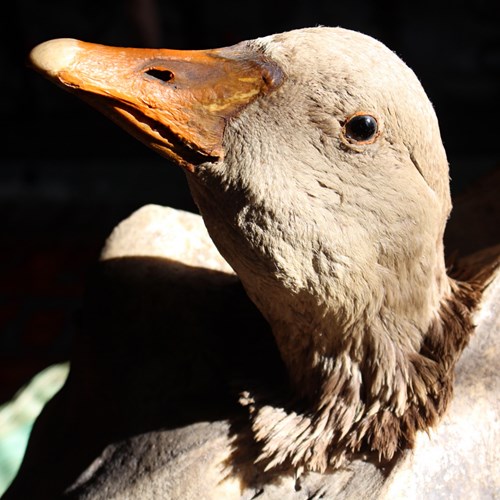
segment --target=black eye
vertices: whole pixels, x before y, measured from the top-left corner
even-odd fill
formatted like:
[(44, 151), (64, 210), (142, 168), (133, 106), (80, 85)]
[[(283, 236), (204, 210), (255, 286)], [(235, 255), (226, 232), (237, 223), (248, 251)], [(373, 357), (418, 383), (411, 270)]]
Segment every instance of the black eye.
[(373, 116), (358, 114), (360, 115), (355, 115), (348, 119), (344, 127), (346, 137), (351, 141), (361, 143), (367, 143), (372, 142), (376, 137), (378, 130), (377, 120)]

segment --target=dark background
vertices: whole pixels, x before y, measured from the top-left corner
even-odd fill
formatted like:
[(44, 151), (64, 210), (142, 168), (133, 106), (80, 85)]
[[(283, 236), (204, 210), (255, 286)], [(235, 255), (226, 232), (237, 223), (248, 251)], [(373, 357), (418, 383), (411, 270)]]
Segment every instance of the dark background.
[(134, 210), (149, 202), (195, 211), (181, 171), (155, 155), (82, 102), (48, 82), (24, 65), (28, 54), (35, 45), (51, 38), (68, 37), (112, 45), (196, 49), (229, 45), (247, 39), (300, 27), (319, 25), (341, 26), (373, 35), (394, 50), (417, 73), (436, 108), (451, 166), (452, 192), (456, 197), (481, 176), (499, 168), (500, 88), (500, 18), (496, 1), (450, 2), (345, 1), (247, 2), (173, 2), (157, 0), (95, 1), (60, 1), (21, 0), (2, 2), (0, 14), (0, 82), (2, 113), (0, 172), (0, 206), (3, 228), (0, 249), (0, 405), (37, 371), (51, 363), (67, 359), (75, 317), (81, 302), (85, 279), (111, 229)]

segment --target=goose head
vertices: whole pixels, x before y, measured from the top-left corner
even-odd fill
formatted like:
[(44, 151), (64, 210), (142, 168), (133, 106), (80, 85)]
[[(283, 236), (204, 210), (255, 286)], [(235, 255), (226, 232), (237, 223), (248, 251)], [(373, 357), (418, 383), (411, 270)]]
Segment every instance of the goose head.
[(270, 467), (283, 463), (315, 470), (337, 465), (354, 452), (374, 452), (380, 460), (390, 460), (399, 449), (412, 445), (416, 432), (435, 424), (444, 411), (451, 393), (453, 364), (466, 343), (471, 327), (461, 285), (447, 276), (443, 248), (443, 232), (451, 208), (447, 161), (434, 110), (416, 76), (391, 50), (369, 36), (339, 28), (316, 27), (297, 30), (241, 43), (232, 47), (205, 51), (182, 51), (114, 48), (65, 39), (45, 42), (31, 52), (32, 65), (53, 81), (87, 100), (142, 141), (185, 169), (189, 186), (215, 245), (239, 276), (249, 296), (269, 322), (290, 376), (295, 398), (278, 404), (249, 393), (241, 401), (249, 407), (255, 440), (262, 444), (260, 458)]

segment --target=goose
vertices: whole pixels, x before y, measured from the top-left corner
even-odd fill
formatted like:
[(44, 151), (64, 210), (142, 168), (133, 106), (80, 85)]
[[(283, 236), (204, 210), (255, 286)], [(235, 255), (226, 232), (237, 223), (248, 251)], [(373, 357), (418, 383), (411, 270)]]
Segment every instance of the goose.
[(311, 27), (269, 36), (218, 49), (190, 51), (109, 47), (70, 39), (53, 39), (32, 49), (30, 63), (47, 78), (88, 102), (142, 142), (184, 169), (189, 187), (214, 245), (237, 275), (247, 294), (269, 325), (289, 379), (290, 393), (278, 398), (265, 392), (244, 391), (239, 402), (247, 409), (253, 441), (260, 447), (256, 462), (271, 471), (290, 466), (297, 474), (338, 470), (361, 452), (380, 464), (388, 464), (403, 450), (414, 446), (418, 433), (435, 427), (445, 413), (453, 394), (454, 368), (474, 330), (474, 314), (498, 262), (460, 278), (449, 276), (444, 256), (443, 235), (451, 207), (447, 161), (435, 112), (416, 76), (395, 53), (370, 36), (341, 28)]

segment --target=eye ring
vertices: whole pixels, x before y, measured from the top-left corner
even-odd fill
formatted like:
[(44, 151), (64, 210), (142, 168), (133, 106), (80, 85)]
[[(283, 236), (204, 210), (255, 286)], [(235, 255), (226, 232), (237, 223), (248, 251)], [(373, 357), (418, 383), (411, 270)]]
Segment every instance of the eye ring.
[(360, 145), (371, 144), (376, 141), (380, 133), (380, 127), (377, 118), (368, 113), (362, 112), (358, 112), (347, 118), (343, 124), (342, 131), (343, 135), (348, 142)]

